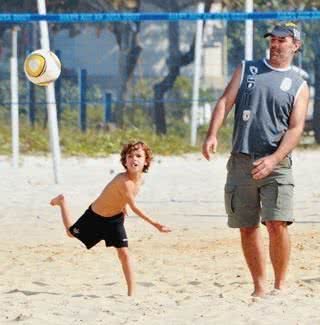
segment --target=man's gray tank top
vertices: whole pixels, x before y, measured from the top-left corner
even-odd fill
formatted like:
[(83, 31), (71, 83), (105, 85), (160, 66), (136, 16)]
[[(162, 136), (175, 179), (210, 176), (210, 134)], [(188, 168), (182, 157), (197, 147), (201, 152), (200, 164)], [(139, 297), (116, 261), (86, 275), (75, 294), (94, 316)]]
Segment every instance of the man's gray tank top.
[(277, 149), (284, 134), (288, 128), (290, 115), (292, 111), (295, 100), (304, 82), (303, 78), (295, 71), (291, 67), (287, 69), (276, 69), (270, 66), (265, 59), (256, 61), (244, 61), (242, 68), (242, 75), (240, 87), (237, 96), (235, 104), (235, 114), (233, 136), (233, 145), (232, 152), (240, 152), (260, 156), (264, 156), (273, 153)]

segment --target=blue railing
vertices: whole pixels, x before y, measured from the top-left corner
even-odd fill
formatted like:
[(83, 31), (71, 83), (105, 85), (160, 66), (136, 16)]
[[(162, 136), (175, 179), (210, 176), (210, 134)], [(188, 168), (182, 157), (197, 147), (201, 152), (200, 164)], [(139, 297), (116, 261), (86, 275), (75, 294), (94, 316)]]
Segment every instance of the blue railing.
[(22, 13), (18, 14), (14, 13), (4, 13), (0, 14), (0, 22), (13, 23), (24, 23), (41, 21), (45, 21), (57, 23), (77, 23), (100, 22), (129, 21), (163, 21), (200, 20), (215, 20), (242, 21), (247, 19), (258, 20), (315, 20), (320, 19), (320, 11), (316, 10), (312, 11), (278, 11), (256, 12), (249, 13), (247, 12), (239, 12), (197, 13), (183, 12), (157, 13), (153, 12), (137, 13), (130, 13), (126, 12), (118, 13), (105, 13), (72, 13), (48, 14), (44, 15), (33, 13)]

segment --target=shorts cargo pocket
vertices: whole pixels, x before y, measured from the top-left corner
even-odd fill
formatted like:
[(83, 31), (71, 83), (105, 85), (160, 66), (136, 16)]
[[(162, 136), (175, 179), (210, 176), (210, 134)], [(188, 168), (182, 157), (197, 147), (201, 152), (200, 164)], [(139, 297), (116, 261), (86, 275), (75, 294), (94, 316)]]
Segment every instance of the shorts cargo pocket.
[(281, 161), (279, 163), (279, 167), (287, 169), (292, 169), (292, 158), (290, 157), (286, 157)]
[(280, 180), (277, 180), (277, 195), (276, 204), (277, 208), (282, 209), (292, 209), (293, 201), (293, 192), (294, 186), (293, 182), (284, 181)]
[(227, 185), (229, 184), (225, 185), (224, 197), (225, 203), (225, 209), (227, 214), (229, 215), (233, 215), (234, 213), (234, 208), (233, 204), (235, 192), (235, 186), (233, 185)]

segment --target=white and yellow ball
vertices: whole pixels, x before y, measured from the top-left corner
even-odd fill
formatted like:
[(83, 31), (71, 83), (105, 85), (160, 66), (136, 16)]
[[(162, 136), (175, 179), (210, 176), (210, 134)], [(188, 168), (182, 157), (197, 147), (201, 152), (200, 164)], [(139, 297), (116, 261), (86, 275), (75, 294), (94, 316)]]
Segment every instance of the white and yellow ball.
[(55, 81), (59, 76), (61, 72), (61, 63), (58, 57), (52, 52), (48, 50), (42, 49), (34, 51), (27, 56), (24, 62), (24, 71), (28, 79), (33, 83), (40, 86), (46, 86), (51, 83)]

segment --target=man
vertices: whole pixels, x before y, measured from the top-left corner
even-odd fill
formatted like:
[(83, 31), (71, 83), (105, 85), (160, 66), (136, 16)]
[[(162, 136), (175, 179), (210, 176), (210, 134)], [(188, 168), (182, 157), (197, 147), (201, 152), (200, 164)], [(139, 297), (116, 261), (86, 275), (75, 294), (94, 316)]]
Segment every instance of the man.
[(274, 289), (279, 290), (284, 288), (290, 253), (290, 240), (287, 226), (292, 223), (293, 180), (291, 166), (291, 152), (296, 146), (303, 131), (309, 97), (309, 91), (306, 82), (290, 67), (295, 54), (301, 49), (302, 44), (299, 31), (294, 23), (287, 23), (276, 27), (264, 36), (270, 38), (270, 59), (243, 62), (235, 71), (230, 82), (215, 106), (206, 138), (203, 144), (202, 152), (205, 158), (209, 161), (211, 152), (215, 153), (218, 145), (217, 137), (218, 131), (227, 115), (235, 104), (233, 139), (231, 155), (227, 165), (228, 173), (225, 188), (225, 205), (228, 216), (228, 225), (233, 228), (240, 228), (242, 249), (252, 277), (254, 286), (253, 296), (263, 297), (266, 293), (266, 264), (261, 233), (259, 228), (260, 220), (266, 225), (269, 236), (269, 253), (274, 272)]

